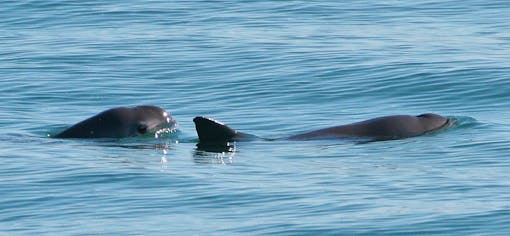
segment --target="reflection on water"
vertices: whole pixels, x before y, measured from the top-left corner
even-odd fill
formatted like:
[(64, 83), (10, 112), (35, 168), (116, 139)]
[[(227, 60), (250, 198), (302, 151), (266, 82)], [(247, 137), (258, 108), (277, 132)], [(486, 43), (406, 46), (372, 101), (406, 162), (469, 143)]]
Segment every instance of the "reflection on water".
[(196, 145), (197, 149), (202, 151), (209, 152), (221, 153), (226, 152), (235, 152), (235, 142), (228, 142), (224, 143), (199, 143)]
[(193, 158), (196, 163), (205, 164), (232, 164), (234, 155), (235, 155), (236, 149), (235, 143), (228, 142), (223, 144), (215, 143), (217, 144), (207, 144), (199, 143), (197, 144), (193, 154)]
[[(0, 75), (0, 122), (4, 132), (0, 134), (0, 235), (74, 235), (89, 234), (108, 235), (145, 234), (153, 235), (266, 234), (285, 235), (462, 234), (496, 235), (506, 231), (510, 221), (508, 209), (510, 160), (507, 156), (510, 140), (510, 79), (508, 1), (271, 1), (139, 1), (103, 1), (99, 4), (54, 0), (50, 1), (2, 1), (0, 9)], [(394, 114), (420, 114), (430, 112), (449, 116), (458, 121), (453, 127), (416, 138), (367, 143), (357, 139), (298, 141), (262, 139), (253, 142), (211, 146), (199, 145), (192, 119), (199, 114), (214, 117), (246, 132), (272, 138)], [(179, 123), (178, 131), (164, 130), (135, 138), (100, 140), (74, 140), (46, 138), (99, 110), (142, 104), (165, 107)]]

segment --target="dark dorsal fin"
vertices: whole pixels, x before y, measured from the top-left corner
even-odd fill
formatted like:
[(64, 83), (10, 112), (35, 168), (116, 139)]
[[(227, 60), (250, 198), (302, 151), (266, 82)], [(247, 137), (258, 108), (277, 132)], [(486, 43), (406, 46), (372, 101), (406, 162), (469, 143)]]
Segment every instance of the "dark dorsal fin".
[(234, 141), (237, 134), (237, 132), (229, 127), (215, 120), (209, 118), (203, 117), (195, 117), (193, 120), (195, 124), (196, 129), (200, 142), (225, 142)]
[(240, 132), (237, 131), (220, 122), (210, 118), (204, 117), (195, 117), (193, 120), (195, 124), (196, 130), (199, 137), (200, 142), (205, 143), (224, 143), (232, 141), (243, 141), (257, 139), (257, 137), (253, 135)]

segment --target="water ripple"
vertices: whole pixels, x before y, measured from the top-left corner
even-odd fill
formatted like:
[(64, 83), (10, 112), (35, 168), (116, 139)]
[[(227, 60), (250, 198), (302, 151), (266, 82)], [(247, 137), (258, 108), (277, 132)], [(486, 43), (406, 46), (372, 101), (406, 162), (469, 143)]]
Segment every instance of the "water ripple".
[[(110, 1), (8, 0), (0, 3), (0, 95), (0, 124), (5, 130), (0, 136), (2, 166), (0, 170), (0, 234), (146, 234), (153, 235), (184, 234), (274, 234), (285, 235), (308, 234), (500, 234), (508, 223), (508, 175), (510, 163), (507, 159), (510, 126), (508, 34), (510, 5), (505, 1), (456, 0), (390, 1), (236, 1)], [(243, 131), (271, 138), (393, 114), (420, 114), (427, 112), (440, 113), (459, 122), (445, 131), (410, 139), (379, 142), (322, 141), (318, 142), (264, 141), (234, 144), (228, 151), (199, 148), (192, 118), (199, 115), (211, 116)], [(47, 138), (50, 134), (113, 106), (158, 105), (169, 111), (179, 122), (179, 132), (155, 139), (149, 137), (119, 140), (62, 140)]]

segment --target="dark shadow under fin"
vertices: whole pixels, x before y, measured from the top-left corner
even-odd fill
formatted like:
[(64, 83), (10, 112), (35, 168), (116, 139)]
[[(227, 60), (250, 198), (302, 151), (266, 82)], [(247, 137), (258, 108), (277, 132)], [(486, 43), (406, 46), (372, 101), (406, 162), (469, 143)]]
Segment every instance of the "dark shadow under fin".
[(225, 143), (235, 141), (243, 141), (252, 140), (257, 138), (256, 136), (239, 132), (233, 129), (222, 123), (207, 117), (195, 117), (193, 120), (199, 139), (200, 143)]

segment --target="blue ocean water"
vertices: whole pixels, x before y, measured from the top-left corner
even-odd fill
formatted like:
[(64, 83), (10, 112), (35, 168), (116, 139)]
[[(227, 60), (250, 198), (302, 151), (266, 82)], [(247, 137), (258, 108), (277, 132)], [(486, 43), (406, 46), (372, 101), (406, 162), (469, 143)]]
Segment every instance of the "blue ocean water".
[[(510, 161), (508, 157), (510, 140), (510, 3), (506, 1), (459, 0), (381, 1), (144, 1), (135, 0), (89, 1), (33, 0), (0, 2), (0, 145), (0, 235), (250, 235), (395, 235), (399, 234), (486, 235), (507, 235), (510, 231)], [(272, 138), (392, 114), (419, 114), (432, 111), (459, 120), (456, 126), (441, 132), (409, 139), (366, 143), (342, 141), (259, 141), (235, 144), (231, 152), (211, 152), (198, 149), (192, 118), (199, 115), (210, 116), (242, 131)], [(178, 133), (161, 138), (144, 137), (115, 140), (63, 140), (48, 137), (109, 107), (142, 105), (156, 105), (166, 109), (179, 123)]]

